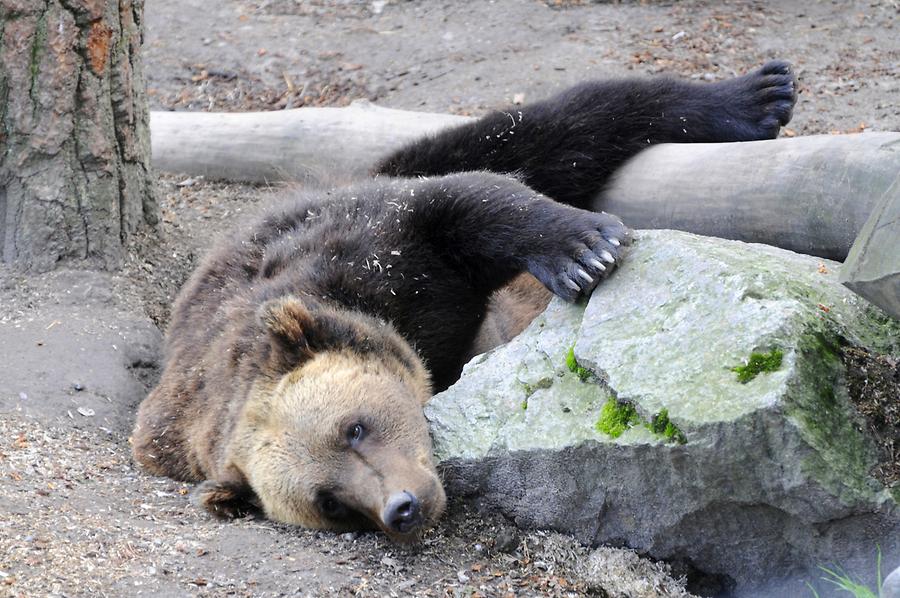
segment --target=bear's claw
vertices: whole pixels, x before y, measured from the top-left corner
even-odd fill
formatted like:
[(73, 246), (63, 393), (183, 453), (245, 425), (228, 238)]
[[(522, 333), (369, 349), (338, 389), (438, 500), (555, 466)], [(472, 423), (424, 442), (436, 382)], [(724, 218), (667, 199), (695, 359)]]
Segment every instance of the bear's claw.
[(596, 258), (590, 258), (587, 262), (587, 264), (594, 268), (595, 268), (602, 272), (607, 269), (605, 265)]
[(528, 270), (552, 292), (566, 301), (575, 301), (579, 296), (589, 294), (597, 284), (611, 273), (621, 255), (624, 246), (630, 242), (629, 230), (616, 218), (604, 213), (592, 213), (575, 209), (572, 218), (567, 219), (568, 230), (558, 231), (556, 237), (560, 243), (561, 252), (549, 255), (533, 256), (529, 261)]

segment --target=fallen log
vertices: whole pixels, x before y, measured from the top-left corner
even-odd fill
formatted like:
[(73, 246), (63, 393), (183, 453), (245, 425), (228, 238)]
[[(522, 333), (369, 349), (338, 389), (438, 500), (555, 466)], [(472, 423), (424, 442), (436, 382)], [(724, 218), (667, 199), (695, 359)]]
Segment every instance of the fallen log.
[(366, 101), (358, 101), (345, 108), (305, 108), (268, 112), (234, 113), (175, 112), (151, 112), (151, 137), (153, 164), (158, 170), (204, 176), (209, 179), (251, 182), (290, 181), (328, 183), (365, 177), (378, 159), (408, 142), (448, 127), (471, 122), (473, 118), (445, 114), (423, 113), (383, 108)]
[[(900, 187), (900, 133), (868, 133), (855, 135), (815, 136), (742, 143), (708, 144), (667, 144), (650, 147), (625, 165), (605, 191), (600, 192), (593, 207), (617, 214), (634, 228), (671, 228), (712, 236), (769, 244), (813, 255), (843, 260), (874, 206), (888, 193), (896, 193)], [(151, 134), (154, 166), (162, 170), (236, 181), (296, 181), (332, 184), (365, 176), (380, 157), (414, 139), (472, 121), (471, 117), (413, 112), (379, 107), (364, 101), (345, 108), (309, 108), (259, 113), (154, 112), (151, 116)]]
[(740, 143), (708, 144), (665, 144), (649, 148), (624, 165), (593, 206), (617, 215), (632, 227), (653, 229), (670, 228), (710, 236), (768, 244), (802, 253), (843, 261), (873, 209), (888, 196), (900, 196), (900, 132), (847, 135), (823, 135)]

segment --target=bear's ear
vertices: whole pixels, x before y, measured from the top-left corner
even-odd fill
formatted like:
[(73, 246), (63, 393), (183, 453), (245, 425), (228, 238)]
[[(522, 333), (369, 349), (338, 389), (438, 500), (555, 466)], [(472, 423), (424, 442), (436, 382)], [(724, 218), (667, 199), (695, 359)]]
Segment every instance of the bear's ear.
[(231, 480), (223, 481), (208, 480), (197, 486), (192, 495), (192, 502), (197, 506), (203, 508), (217, 518), (222, 519), (232, 519), (251, 514), (257, 515), (261, 513), (261, 507), (255, 494), (245, 481), (235, 481)]
[(264, 326), (273, 338), (286, 346), (307, 351), (309, 350), (309, 336), (314, 327), (315, 321), (312, 315), (303, 303), (294, 296), (285, 296), (265, 302), (260, 309), (260, 316)]

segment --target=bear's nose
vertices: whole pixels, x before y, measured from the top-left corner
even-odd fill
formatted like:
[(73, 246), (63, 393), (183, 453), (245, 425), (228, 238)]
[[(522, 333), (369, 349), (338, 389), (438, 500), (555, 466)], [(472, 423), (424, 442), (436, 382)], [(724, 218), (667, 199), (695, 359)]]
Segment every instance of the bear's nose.
[(404, 534), (411, 532), (421, 524), (422, 520), (419, 501), (413, 494), (407, 491), (404, 491), (394, 494), (389, 497), (382, 513), (382, 519), (389, 530)]

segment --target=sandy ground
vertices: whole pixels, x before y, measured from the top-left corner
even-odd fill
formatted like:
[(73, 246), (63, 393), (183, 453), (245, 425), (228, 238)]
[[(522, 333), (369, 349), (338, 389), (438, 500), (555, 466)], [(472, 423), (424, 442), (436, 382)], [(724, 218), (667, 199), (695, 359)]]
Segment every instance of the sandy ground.
[(205, 110), (267, 109), (325, 103), (340, 104), (362, 96), (392, 108), (476, 114), (520, 100), (536, 100), (584, 79), (662, 73), (707, 80), (723, 79), (746, 71), (773, 57), (793, 62), (801, 82), (801, 97), (790, 129), (798, 135), (864, 129), (893, 130), (900, 128), (900, 26), (897, 1), (675, 2), (598, 3), (574, 1), (500, 0), (489, 2), (378, 2), (273, 0), (254, 2), (244, 0), (196, 1), (148, 0), (146, 60), (154, 108)]
[[(662, 567), (623, 551), (588, 552), (561, 535), (518, 532), (504, 521), (480, 516), (459, 505), (418, 546), (395, 546), (373, 533), (343, 535), (297, 530), (250, 518), (226, 525), (209, 519), (190, 504), (188, 486), (142, 474), (130, 461), (127, 437), (134, 408), (157, 374), (158, 361), (138, 351), (126, 356), (125, 370), (136, 375), (107, 393), (96, 389), (110, 383), (108, 371), (70, 372), (64, 367), (72, 351), (97, 351), (139, 338), (150, 348), (155, 325), (164, 329), (174, 294), (211, 240), (235, 221), (249, 216), (279, 188), (219, 184), (169, 174), (159, 179), (164, 221), (160, 236), (136, 235), (123, 273), (110, 277), (65, 272), (31, 279), (0, 269), (0, 339), (24, 338), (49, 350), (43, 364), (25, 363), (23, 371), (43, 372), (32, 379), (0, 378), (0, 596), (364, 595), (505, 596), (545, 595), (678, 596), (683, 590)], [(777, 56), (792, 61), (801, 80), (801, 96), (787, 135), (900, 129), (900, 9), (894, 1), (610, 3), (526, 0), (485, 2), (298, 0), (146, 0), (145, 65), (153, 110), (269, 110), (308, 105), (342, 105), (363, 97), (391, 107), (477, 115), (510, 102), (535, 100), (586, 78), (663, 73), (706, 80), (726, 78)], [(147, 325), (91, 327), (104, 312), (130, 311)], [(66, 317), (74, 313), (80, 324), (76, 329)]]

